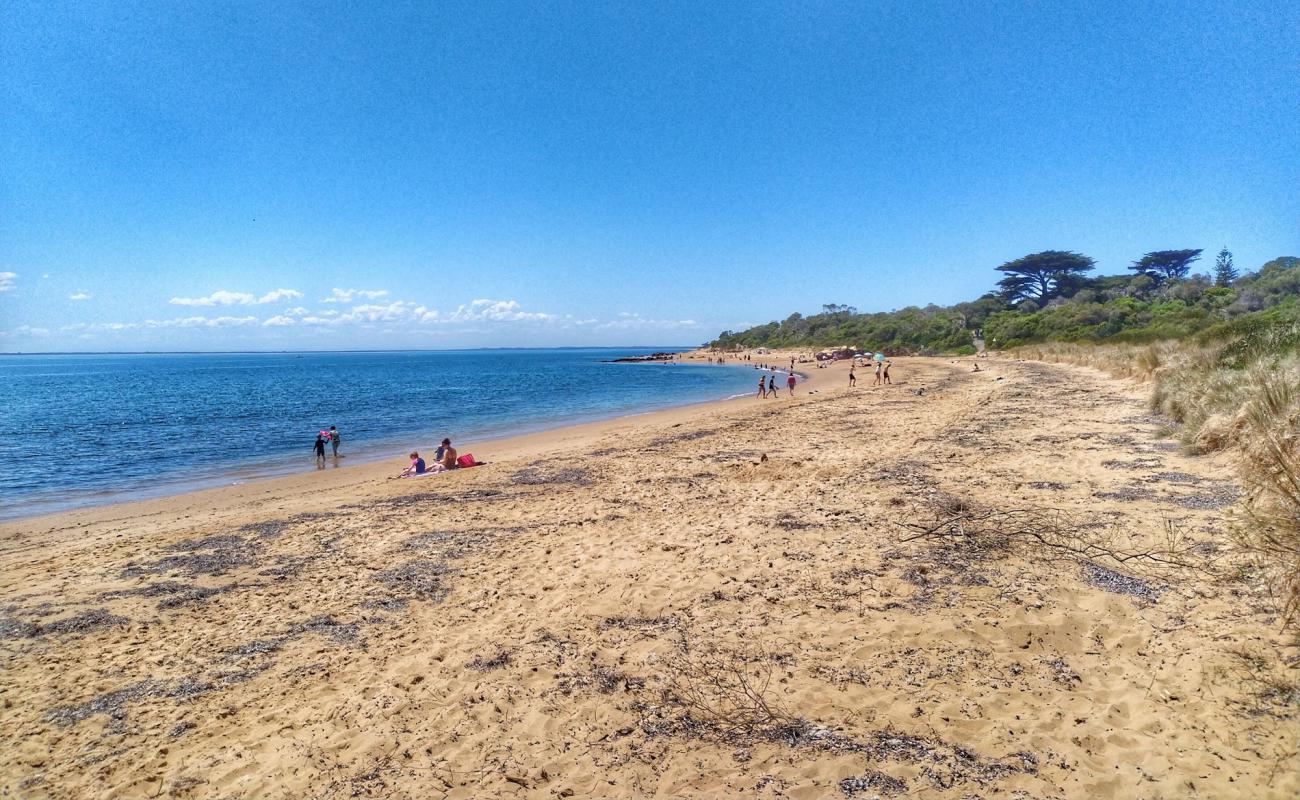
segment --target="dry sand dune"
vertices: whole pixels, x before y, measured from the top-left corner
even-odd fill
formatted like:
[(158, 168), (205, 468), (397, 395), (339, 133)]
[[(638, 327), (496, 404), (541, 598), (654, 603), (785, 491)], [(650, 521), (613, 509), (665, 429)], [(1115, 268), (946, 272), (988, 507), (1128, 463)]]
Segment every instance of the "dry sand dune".
[[(411, 481), (383, 481), (374, 467), (11, 524), (0, 528), (2, 591), (0, 773), (5, 797), (726, 797), (1291, 798), (1299, 794), (1295, 673), (1275, 666), (1289, 655), (1267, 604), (1225, 549), (1234, 487), (1228, 462), (1184, 456), (1163, 440), (1135, 390), (1082, 369), (989, 359), (977, 374), (968, 360), (897, 360), (894, 387), (845, 389), (843, 368), (818, 371), (796, 399), (746, 400), (474, 449), (490, 466)], [(1107, 552), (1152, 555), (1118, 563)]]

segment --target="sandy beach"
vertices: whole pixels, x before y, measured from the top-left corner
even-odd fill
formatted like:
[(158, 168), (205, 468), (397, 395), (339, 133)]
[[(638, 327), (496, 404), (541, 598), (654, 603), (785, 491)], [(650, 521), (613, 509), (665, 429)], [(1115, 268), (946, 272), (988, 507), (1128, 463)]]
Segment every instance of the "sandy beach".
[(391, 480), (405, 459), (0, 524), (0, 797), (386, 798), (575, 797), (1295, 798), (1300, 792), (1297, 670), (1277, 666), (1296, 659), (1267, 601), (1229, 550), (1235, 468), (1227, 456), (1187, 456), (1166, 438), (1138, 388), (1082, 368), (998, 359), (896, 358), (892, 386), (872, 387), (869, 369), (847, 390), (847, 363), (808, 372), (795, 398), (743, 398), (488, 442), (455, 443), (489, 465), (411, 480)]

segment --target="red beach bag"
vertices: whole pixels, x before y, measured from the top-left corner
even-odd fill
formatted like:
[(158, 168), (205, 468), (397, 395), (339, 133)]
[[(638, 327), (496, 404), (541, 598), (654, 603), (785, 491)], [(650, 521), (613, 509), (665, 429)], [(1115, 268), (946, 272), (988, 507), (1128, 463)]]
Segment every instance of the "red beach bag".
[(467, 468), (476, 466), (475, 460), (472, 454), (467, 454), (460, 456), (457, 460), (457, 465), (461, 468)]

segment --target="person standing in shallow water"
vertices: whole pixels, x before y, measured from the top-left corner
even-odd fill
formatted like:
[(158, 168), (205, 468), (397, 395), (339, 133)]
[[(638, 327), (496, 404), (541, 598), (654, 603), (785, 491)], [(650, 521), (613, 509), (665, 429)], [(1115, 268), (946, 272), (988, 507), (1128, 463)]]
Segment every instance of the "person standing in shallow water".
[(317, 466), (319, 468), (324, 468), (325, 460), (325, 441), (322, 435), (318, 434), (314, 444)]
[(329, 430), (330, 442), (333, 456), (336, 460), (339, 456), (339, 447), (341, 440), (340, 435), (335, 426), (331, 425)]

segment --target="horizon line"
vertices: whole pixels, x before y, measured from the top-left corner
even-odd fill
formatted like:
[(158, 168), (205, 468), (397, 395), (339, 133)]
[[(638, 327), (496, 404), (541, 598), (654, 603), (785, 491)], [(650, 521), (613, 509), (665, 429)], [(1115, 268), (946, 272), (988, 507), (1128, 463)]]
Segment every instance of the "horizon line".
[(697, 349), (703, 345), (638, 345), (616, 346), (580, 345), (544, 347), (510, 346), (425, 349), (421, 348), (328, 349), (314, 350), (293, 349), (281, 350), (139, 350), (117, 351), (0, 351), (0, 356), (98, 355), (187, 355), (276, 354), (404, 353), (463, 352), (517, 350), (590, 350), (651, 349), (662, 348), (666, 350)]

